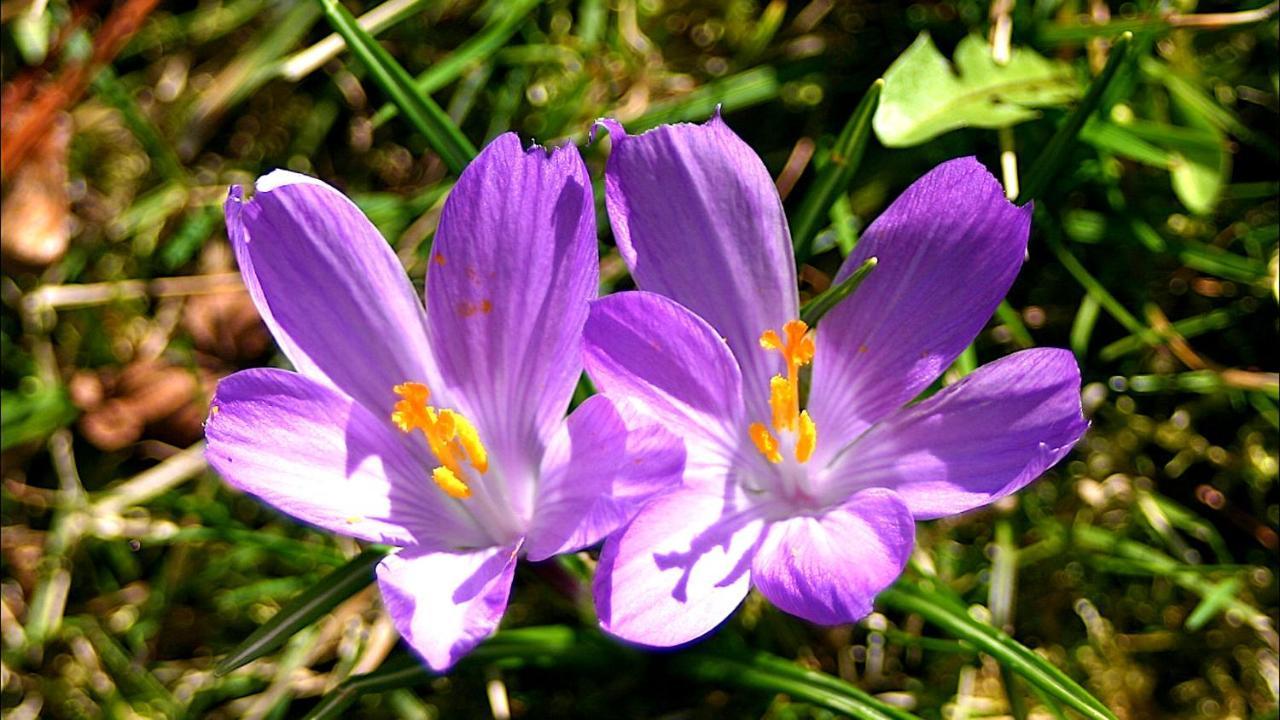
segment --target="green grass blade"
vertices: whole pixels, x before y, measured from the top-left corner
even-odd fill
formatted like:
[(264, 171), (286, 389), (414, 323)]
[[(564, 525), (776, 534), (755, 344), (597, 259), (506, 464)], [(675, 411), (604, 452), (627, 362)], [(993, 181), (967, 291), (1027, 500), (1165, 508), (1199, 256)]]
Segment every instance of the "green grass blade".
[(1077, 358), (1084, 358), (1087, 354), (1089, 342), (1092, 335), (1100, 308), (1100, 304), (1093, 295), (1086, 294), (1079, 306), (1072, 325), (1070, 336), (1070, 347)]
[(1019, 675), (1031, 685), (1092, 720), (1116, 720), (1115, 716), (1098, 700), (1062, 671), (1006, 634), (976, 620), (960, 609), (938, 600), (932, 590), (911, 580), (903, 580), (879, 594), (878, 603), (899, 611), (917, 614), (955, 637), (967, 641)]
[(1007, 300), (1003, 300), (996, 309), (996, 318), (1007, 327), (1015, 344), (1021, 349), (1034, 348), (1035, 343), (1020, 314)]
[(871, 124), (884, 83), (883, 79), (877, 79), (869, 88), (846, 123), (831, 152), (826, 166), (821, 170), (798, 210), (792, 217), (792, 239), (797, 260), (803, 262), (812, 254), (813, 242), (837, 198), (847, 190), (860, 163), (867, 141), (871, 134)]
[(1154, 346), (1163, 342), (1160, 334), (1145, 325), (1124, 307), (1083, 265), (1056, 237), (1052, 231), (1046, 234), (1046, 242), (1060, 262), (1085, 290), (1091, 296), (1115, 319), (1131, 333), (1137, 336), (1147, 345)]
[(1082, 101), (1057, 130), (1044, 150), (1036, 159), (1027, 175), (1017, 202), (1021, 204), (1041, 196), (1053, 178), (1059, 174), (1068, 156), (1068, 152), (1078, 137), (1086, 122), (1102, 104), (1103, 97), (1111, 83), (1119, 76), (1121, 67), (1132, 67), (1128, 61), (1132, 44), (1132, 33), (1125, 33), (1113, 45), (1107, 62), (1102, 71), (1090, 85)]
[(216, 665), (215, 673), (222, 676), (280, 647), (293, 635), (372, 582), (372, 568), (386, 555), (382, 549), (369, 549), (327, 575), (310, 588), (296, 597), (252, 633)]
[(175, 184), (188, 182), (187, 174), (172, 146), (163, 139), (160, 132), (139, 106), (132, 93), (120, 80), (111, 67), (105, 67), (93, 78), (92, 87), (101, 98), (120, 113), (126, 125), (145, 149), (151, 161), (164, 179)]
[(804, 669), (781, 658), (758, 652), (745, 659), (730, 657), (710, 652), (694, 652), (673, 658), (672, 663), (682, 674), (704, 682), (722, 683), (774, 693), (782, 693), (844, 715), (862, 720), (916, 720), (916, 716), (889, 705), (862, 690), (831, 675)]
[[(590, 638), (567, 626), (540, 626), (501, 631), (480, 645), (463, 660), (463, 664), (489, 663), (498, 660), (532, 661), (550, 659), (554, 661), (572, 659), (576, 653), (595, 651), (595, 645)], [(347, 717), (346, 710), (363, 695), (417, 686), (439, 676), (410, 653), (401, 652), (391, 656), (377, 670), (349, 678), (325, 696), (317, 706), (306, 716), (306, 720), (325, 720)]]
[[(1171, 326), (1173, 331), (1179, 336), (1188, 339), (1211, 332), (1231, 327), (1238, 314), (1231, 309), (1221, 308), (1205, 314), (1174, 321)], [(1125, 355), (1140, 351), (1149, 346), (1139, 335), (1130, 335), (1104, 346), (1098, 355), (1103, 362), (1111, 362)]]
[(1139, 67), (1143, 75), (1149, 79), (1161, 82), (1172, 96), (1182, 103), (1192, 108), (1219, 129), (1232, 135), (1264, 152), (1272, 160), (1280, 158), (1280, 146), (1272, 138), (1249, 127), (1235, 114), (1215, 101), (1213, 97), (1189, 79), (1180, 75), (1168, 65), (1152, 57), (1144, 57), (1139, 62)]
[(662, 124), (690, 121), (703, 122), (719, 107), (722, 112), (729, 112), (772, 100), (778, 96), (781, 86), (774, 68), (769, 66), (761, 66), (711, 82), (678, 98), (668, 101), (653, 103), (645, 113), (636, 119), (625, 123), (629, 132), (638, 133)]
[(439, 155), (452, 172), (458, 175), (476, 154), (476, 149), (437, 103), (417, 90), (410, 75), (388, 52), (360, 27), (351, 13), (336, 0), (317, 0), (334, 30), (342, 37), (351, 51), (368, 70), (375, 81), (410, 122), (426, 139), (428, 143)]
[[(455, 80), (476, 64), (486, 60), (512, 37), (532, 11), (541, 4), (543, 0), (519, 0), (508, 5), (500, 17), (462, 44), (453, 52), (429, 68), (412, 81), (418, 92), (425, 96), (429, 96)], [(379, 127), (398, 113), (397, 106), (389, 104), (379, 109), (372, 118), (373, 127)]]
[(852, 273), (848, 278), (833, 286), (811, 300), (802, 307), (800, 312), (801, 320), (813, 328), (821, 318), (838, 304), (847, 298), (857, 289), (876, 266), (878, 261), (876, 257), (872, 257), (867, 260)]

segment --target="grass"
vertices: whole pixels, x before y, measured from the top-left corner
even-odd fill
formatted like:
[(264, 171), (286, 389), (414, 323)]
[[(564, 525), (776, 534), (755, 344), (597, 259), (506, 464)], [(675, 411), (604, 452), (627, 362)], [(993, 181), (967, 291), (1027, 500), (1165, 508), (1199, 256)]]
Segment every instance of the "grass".
[[(1194, 14), (1147, 2), (1113, 5), (1109, 23), (1082, 19), (1086, 2), (1021, 2), (1008, 15), (1013, 43), (1065, 64), (1092, 91), (1010, 129), (957, 129), (914, 147), (885, 149), (868, 130), (878, 79), (922, 30), (947, 54), (968, 33), (988, 34), (987, 2), (498, 2), (396, 1), (362, 21), (377, 6), (312, 0), (225, 0), (85, 6), (53, 1), (3, 7), (4, 266), (0, 280), (2, 357), (0, 703), (6, 717), (503, 717), (970, 717), (1265, 718), (1277, 712), (1278, 492), (1277, 288), (1277, 24), (1274, 4), (1201, 3)], [(371, 216), (420, 284), (443, 199), (474, 148), (507, 129), (543, 143), (584, 139), (595, 118), (613, 115), (633, 130), (705, 118), (717, 107), (787, 187), (806, 300), (820, 295), (864, 228), (909, 182), (943, 159), (972, 153), (1037, 202), (1028, 261), (1001, 309), (943, 382), (1027, 345), (1071, 347), (1083, 370), (1090, 434), (1065, 461), (1019, 495), (969, 515), (922, 524), (912, 565), (869, 618), (853, 626), (817, 628), (780, 613), (755, 594), (710, 641), (673, 653), (643, 653), (601, 637), (581, 596), (594, 554), (521, 569), (502, 632), (446, 677), (431, 677), (406, 657), (365, 578), (373, 549), (310, 530), (227, 488), (202, 463), (200, 422), (216, 379), (242, 368), (282, 363), (237, 281), (219, 210), (228, 186), (282, 166), (337, 183)], [(602, 221), (602, 292), (632, 287)], [(600, 178), (608, 144), (585, 148), (594, 177)]]

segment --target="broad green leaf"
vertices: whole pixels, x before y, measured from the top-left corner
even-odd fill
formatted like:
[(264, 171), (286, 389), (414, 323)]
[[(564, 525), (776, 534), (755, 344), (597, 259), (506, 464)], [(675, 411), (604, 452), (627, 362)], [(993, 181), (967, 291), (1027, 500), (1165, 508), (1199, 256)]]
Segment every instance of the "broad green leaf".
[(1004, 128), (1039, 116), (1035, 108), (1064, 105), (1079, 96), (1080, 88), (1069, 66), (1049, 60), (1026, 48), (1015, 48), (1008, 64), (1000, 66), (992, 59), (987, 43), (979, 36), (969, 35), (956, 48), (954, 70), (926, 32), (922, 34), (890, 67), (884, 76), (885, 86), (873, 123), (878, 138), (887, 147), (903, 147), (919, 144), (951, 130), (965, 127)]

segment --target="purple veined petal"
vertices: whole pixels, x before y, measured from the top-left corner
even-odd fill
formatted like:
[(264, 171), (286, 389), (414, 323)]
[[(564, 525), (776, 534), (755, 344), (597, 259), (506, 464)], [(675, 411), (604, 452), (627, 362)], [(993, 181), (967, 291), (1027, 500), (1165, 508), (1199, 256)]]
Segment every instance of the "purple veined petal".
[(457, 392), (499, 472), (509, 478), (534, 478), (542, 449), (560, 423), (582, 369), (581, 332), (590, 299), (597, 295), (598, 257), (590, 179), (576, 147), (568, 144), (549, 153), (538, 146), (525, 151), (513, 132), (494, 139), (463, 172), (443, 209), (428, 271), (427, 302), (431, 342), (444, 380)]
[(893, 582), (904, 569), (913, 549), (915, 533), (913, 517), (903, 502), (892, 491), (874, 488), (857, 493), (845, 503), (819, 516), (804, 516), (772, 523), (752, 565), (752, 577), (755, 587), (779, 609), (818, 624), (829, 625), (854, 622), (870, 613), (875, 596)]
[[(606, 540), (596, 572), (593, 590), (602, 629), (622, 639), (647, 646), (670, 647), (689, 642), (709, 633), (732, 613), (749, 590), (751, 557), (760, 539), (762, 523), (748, 507), (738, 511), (726, 506), (725, 496), (706, 487), (684, 487), (660, 496), (647, 505), (625, 529)], [(726, 492), (732, 492), (731, 479), (724, 478)]]
[(768, 379), (783, 368), (779, 358), (758, 346), (761, 334), (798, 317), (797, 283), (788, 227), (775, 184), (758, 156), (716, 115), (703, 125), (664, 125), (637, 136), (628, 136), (617, 121), (602, 121), (613, 141), (606, 169), (606, 199), (615, 238), (639, 288), (671, 297), (709, 322), (725, 338), (742, 367), (747, 405), (755, 416), (767, 417)]
[(207, 461), (229, 484), (306, 523), (365, 540), (395, 545), (443, 549), (485, 542), (485, 536), (431, 483), (428, 448), (407, 442), (390, 423), (347, 396), (325, 384), (296, 373), (275, 369), (252, 369), (233, 374), (219, 383), (205, 428)]
[(819, 430), (817, 461), (822, 462), (872, 424), (909, 401), (937, 377), (978, 334), (1009, 289), (1024, 259), (1031, 217), (1031, 206), (1017, 207), (1006, 200), (999, 182), (973, 157), (945, 162), (911, 185), (868, 229), (838, 275), (840, 281), (873, 255), (879, 264), (850, 299), (834, 308), (818, 325), (809, 411)]
[(1036, 349), (1019, 352), (986, 365), (929, 398), (890, 416), (841, 453), (829, 470), (834, 493), (845, 494), (867, 487), (886, 487), (896, 491), (919, 520), (958, 514), (994, 501), (1025, 486), (1065, 456), (1088, 428), (1081, 409), (1079, 369), (1071, 352), (1059, 349)]
[(720, 468), (730, 465), (746, 435), (742, 404), (742, 378), (737, 362), (726, 344), (710, 325), (675, 301), (653, 293), (638, 291), (614, 294), (592, 302), (583, 336), (584, 358), (588, 374), (600, 392), (610, 396), (632, 400), (650, 412), (686, 443), (688, 469), (698, 472), (704, 465)]
[(462, 553), (417, 553), (409, 549), (384, 558), (377, 567), (376, 574), (383, 601), (394, 624), (407, 644), (419, 654), (434, 671), (443, 672), (495, 631), (507, 606), (519, 549), (519, 543)]
[(257, 180), (255, 197), (245, 203), (242, 188), (233, 186), (225, 206), (227, 229), (246, 284), (259, 311), (279, 345), (300, 373), (336, 386), (379, 415), (388, 418), (396, 399), (391, 387), (406, 380), (438, 385), (427, 341), (425, 317), (421, 303), (396, 255), (363, 213), (339, 191), (316, 179), (279, 169)]
[(552, 440), (543, 459), (532, 524), (524, 547), (528, 558), (535, 561), (592, 545), (629, 521), (649, 499), (680, 484), (684, 466), (684, 447), (680, 440), (647, 415), (630, 408), (627, 403), (596, 395), (588, 399), (566, 419)]

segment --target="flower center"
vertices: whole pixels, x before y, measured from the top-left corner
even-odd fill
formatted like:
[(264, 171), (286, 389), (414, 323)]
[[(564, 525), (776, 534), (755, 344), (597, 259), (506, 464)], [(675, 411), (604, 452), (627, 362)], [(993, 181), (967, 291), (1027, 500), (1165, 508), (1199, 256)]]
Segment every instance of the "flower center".
[(467, 475), (463, 465), (464, 460), (480, 475), (488, 470), (488, 456), (475, 428), (464, 416), (450, 409), (440, 409), (427, 405), (431, 393), (425, 385), (412, 381), (394, 386), (393, 391), (402, 398), (395, 405), (390, 419), (402, 432), (409, 433), (416, 429), (422, 431), (432, 452), (441, 464), (432, 473), (432, 480), (449, 496), (458, 499), (469, 498), (473, 492), (464, 479)]
[(816, 446), (816, 426), (807, 411), (801, 411), (799, 405), (799, 369), (812, 362), (815, 352), (814, 338), (806, 323), (800, 320), (793, 320), (784, 324), (781, 335), (772, 329), (766, 330), (760, 337), (759, 342), (763, 349), (780, 352), (786, 364), (786, 375), (779, 374), (770, 379), (770, 404), (772, 432), (763, 423), (755, 422), (748, 427), (748, 434), (759, 452), (773, 464), (780, 463), (783, 458), (780, 437), (784, 433), (794, 436), (794, 456), (796, 461), (803, 464), (810, 459)]

